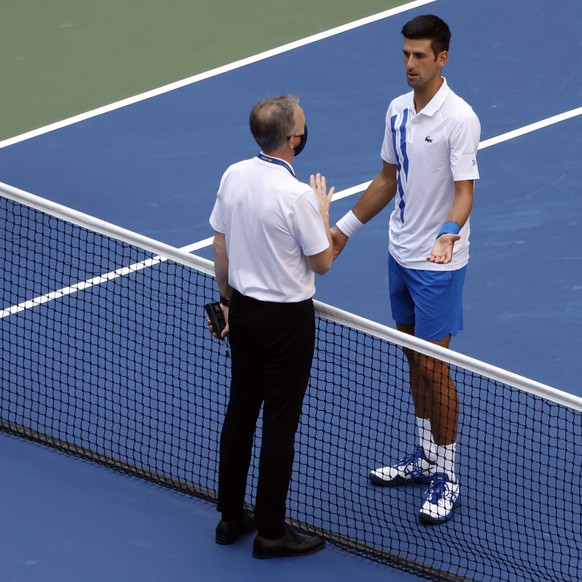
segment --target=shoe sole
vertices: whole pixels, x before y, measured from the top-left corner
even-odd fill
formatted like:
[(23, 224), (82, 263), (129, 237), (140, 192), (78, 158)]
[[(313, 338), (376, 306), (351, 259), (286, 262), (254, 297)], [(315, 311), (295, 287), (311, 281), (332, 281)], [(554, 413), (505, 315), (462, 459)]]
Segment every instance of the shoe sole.
[(407, 479), (399, 476), (391, 480), (385, 480), (371, 472), (369, 475), (369, 478), (372, 483), (376, 485), (388, 487), (397, 486), (419, 484), (427, 484), (431, 482), (433, 476), (426, 476)]

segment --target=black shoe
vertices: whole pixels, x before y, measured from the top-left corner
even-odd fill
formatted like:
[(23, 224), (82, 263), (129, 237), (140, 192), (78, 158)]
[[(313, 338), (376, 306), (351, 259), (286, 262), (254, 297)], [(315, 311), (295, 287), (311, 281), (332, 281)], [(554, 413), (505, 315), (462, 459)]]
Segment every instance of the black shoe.
[(261, 559), (285, 556), (300, 556), (313, 553), (323, 548), (325, 544), (325, 540), (319, 536), (303, 536), (288, 528), (285, 535), (276, 539), (270, 539), (257, 535), (255, 538), (253, 548), (253, 557)]
[(243, 519), (234, 521), (227, 521), (221, 520), (216, 527), (216, 535), (215, 540), (217, 544), (225, 545), (229, 545), (233, 543), (242, 536), (257, 529), (255, 522), (254, 516), (245, 510)]

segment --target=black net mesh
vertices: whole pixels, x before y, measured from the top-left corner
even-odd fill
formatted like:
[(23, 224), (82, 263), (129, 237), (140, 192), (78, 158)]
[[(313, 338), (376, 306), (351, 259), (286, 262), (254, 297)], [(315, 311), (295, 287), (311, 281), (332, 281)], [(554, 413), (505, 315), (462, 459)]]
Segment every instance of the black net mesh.
[[(3, 429), (211, 501), (216, 497), (218, 438), (228, 395), (229, 362), (223, 345), (207, 333), (203, 305), (217, 297), (213, 278), (191, 267), (157, 257), (147, 251), (0, 197), (1, 303), (0, 307), (1, 357), (0, 425)], [(415, 422), (408, 377), (408, 366), (402, 346), (318, 316), (316, 350), (312, 376), (297, 437), (297, 452), (288, 503), (288, 519), (301, 530), (322, 533), (328, 540), (348, 550), (435, 580), (579, 580), (582, 544), (581, 505), (581, 457), (582, 413), (455, 366), (449, 368), (460, 398), (459, 430), (457, 459), (462, 503), (449, 522), (429, 527), (418, 520), (423, 487), (377, 487), (368, 482), (369, 470), (395, 461), (415, 447)], [(248, 501), (252, 505), (257, 481), (256, 457), (249, 480)], [(260, 446), (260, 425), (255, 443)]]

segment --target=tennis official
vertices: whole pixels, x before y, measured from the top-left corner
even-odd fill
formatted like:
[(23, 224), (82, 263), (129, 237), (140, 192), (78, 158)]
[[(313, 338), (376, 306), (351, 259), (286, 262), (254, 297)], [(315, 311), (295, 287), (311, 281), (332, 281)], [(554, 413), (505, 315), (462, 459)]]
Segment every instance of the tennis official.
[[(329, 208), (334, 189), (327, 192), (325, 177), (318, 174), (310, 176), (310, 186), (296, 179), (291, 162), (303, 149), (307, 140), (305, 116), (296, 96), (287, 95), (265, 99), (256, 105), (250, 115), (250, 130), (261, 151), (256, 157), (231, 165), (223, 175), (210, 221), (214, 231), (214, 256), (216, 275), (227, 325), (222, 335), (229, 334), (232, 359), (232, 377), (229, 403), (221, 434), (218, 504), (222, 517), (216, 529), (216, 543), (231, 544), (244, 534), (258, 529), (253, 546), (253, 555), (258, 558), (309, 554), (322, 548), (325, 540), (318, 536), (302, 536), (285, 525), (286, 501), (294, 456), (294, 442), (311, 367), (315, 341), (314, 294), (314, 273), (323, 274), (332, 266), (333, 250), (329, 226)], [(262, 405), (263, 409), (262, 439), (254, 517), (244, 509), (246, 486), (256, 423)]]
[[(350, 235), (377, 214), (395, 197), (395, 206), (389, 220), (389, 285), (392, 313), (398, 330), (448, 348), (452, 337), (462, 329), (462, 292), (469, 255), (469, 218), (473, 203), (474, 180), (479, 178), (476, 156), (480, 137), (480, 123), (472, 108), (449, 88), (441, 72), (447, 61), (451, 35), (448, 25), (436, 16), (426, 15), (414, 18), (403, 27), (403, 52), (407, 81), (412, 91), (393, 100), (388, 107), (382, 151), (383, 167), (351, 211), (340, 220), (332, 230), (336, 257), (342, 250)], [(395, 464), (371, 470), (370, 479), (379, 485), (400, 485), (414, 483), (428, 483), (419, 514), (420, 520), (430, 523), (440, 523), (449, 519), (461, 498), (456, 466), (456, 446), (459, 403), (455, 385), (446, 364), (405, 349), (409, 363), (410, 383), (415, 408), (418, 442), (416, 450)]]

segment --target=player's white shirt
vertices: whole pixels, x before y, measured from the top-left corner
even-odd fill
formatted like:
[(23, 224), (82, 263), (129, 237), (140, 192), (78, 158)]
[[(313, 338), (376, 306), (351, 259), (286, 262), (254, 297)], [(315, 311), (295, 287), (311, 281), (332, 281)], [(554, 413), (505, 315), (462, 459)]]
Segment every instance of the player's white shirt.
[(480, 136), (480, 123), (472, 108), (451, 90), (443, 78), (443, 84), (431, 101), (416, 115), (412, 91), (393, 100), (389, 105), (386, 117), (386, 128), (381, 154), (384, 161), (398, 166), (397, 176), (398, 180), (395, 207), (390, 217), (389, 228), (389, 251), (398, 263), (407, 268), (425, 270), (456, 270), (466, 265), (469, 258), (469, 243), (470, 225), (468, 220), (460, 233), (461, 239), (455, 243), (452, 262), (445, 265), (428, 262), (426, 258), (430, 255), (437, 235), (452, 206), (454, 198), (454, 181), (479, 179), (479, 175), (476, 157)]
[(309, 267), (306, 258), (326, 250), (329, 243), (315, 194), (309, 185), (299, 182), (291, 172), (291, 167), (282, 160), (272, 163), (254, 157), (230, 166), (223, 175), (209, 222), (214, 230), (225, 235), (229, 266), (228, 280), (230, 285), (242, 294), (263, 301), (282, 302), (298, 302), (312, 297), (315, 293), (314, 274)]

